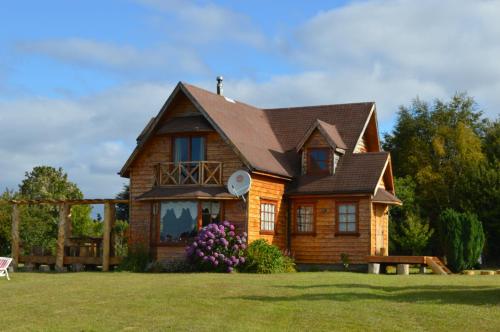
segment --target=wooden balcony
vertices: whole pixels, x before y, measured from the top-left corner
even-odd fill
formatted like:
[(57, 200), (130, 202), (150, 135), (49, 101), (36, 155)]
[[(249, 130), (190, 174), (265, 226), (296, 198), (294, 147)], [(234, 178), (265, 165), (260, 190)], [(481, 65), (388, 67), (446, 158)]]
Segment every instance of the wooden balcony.
[(155, 165), (155, 185), (158, 186), (181, 185), (202, 185), (207, 186), (211, 185), (218, 186), (223, 185), (222, 176), (222, 171), (223, 167), (222, 162), (210, 161), (199, 161), (195, 162), (168, 162)]

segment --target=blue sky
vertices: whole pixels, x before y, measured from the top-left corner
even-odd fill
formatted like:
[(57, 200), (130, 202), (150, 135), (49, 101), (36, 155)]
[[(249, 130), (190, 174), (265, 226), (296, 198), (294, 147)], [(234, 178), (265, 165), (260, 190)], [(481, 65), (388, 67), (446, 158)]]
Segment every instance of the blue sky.
[(149, 119), (156, 114), (176, 83), (182, 80), (214, 91), (216, 75), (225, 76), (225, 95), (262, 107), (292, 106), (367, 101), (376, 101), (381, 132), (391, 130), (399, 104), (407, 104), (417, 96), (426, 100), (451, 97), (456, 91), (468, 91), (489, 117), (497, 117), (500, 104), (500, 50), (498, 39), (500, 35), (500, 2), (491, 0), (475, 1), (456, 0), (432, 1), (389, 0), (343, 1), (194, 1), (167, 0), (51, 1), (3, 1), (0, 13), (0, 187), (16, 188), (26, 171), (37, 165), (62, 166), (88, 197), (111, 197), (127, 182), (116, 174), (134, 147), (136, 137)]

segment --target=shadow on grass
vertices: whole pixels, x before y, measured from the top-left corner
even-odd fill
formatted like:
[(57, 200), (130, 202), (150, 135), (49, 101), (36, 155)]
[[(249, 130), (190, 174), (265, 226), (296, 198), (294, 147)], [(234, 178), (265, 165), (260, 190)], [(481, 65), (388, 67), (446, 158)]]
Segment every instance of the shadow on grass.
[[(302, 289), (308, 289), (332, 287), (331, 291), (316, 293), (309, 293), (285, 296), (247, 296), (239, 297), (240, 299), (265, 302), (309, 301), (315, 301), (328, 300), (332, 301), (345, 302), (365, 300), (378, 300), (405, 303), (425, 303), (448, 304), (483, 305), (500, 305), (500, 288), (480, 286), (476, 287), (466, 286), (428, 286), (406, 287), (392, 287), (351, 284), (340, 285), (325, 285), (303, 286), (282, 286), (287, 288)], [(343, 288), (355, 289), (355, 291), (343, 291)]]

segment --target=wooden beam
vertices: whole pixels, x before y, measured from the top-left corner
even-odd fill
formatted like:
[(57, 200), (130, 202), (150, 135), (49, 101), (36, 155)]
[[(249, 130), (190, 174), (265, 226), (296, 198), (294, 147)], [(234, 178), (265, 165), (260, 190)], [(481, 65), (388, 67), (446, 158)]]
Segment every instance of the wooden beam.
[(102, 271), (104, 272), (109, 271), (110, 260), (111, 238), (111, 230), (113, 226), (115, 217), (115, 205), (111, 203), (106, 203), (104, 206), (104, 218), (103, 241), (103, 248)]
[(19, 245), (20, 241), (19, 236), (19, 208), (17, 204), (13, 204), (12, 217), (12, 226), (11, 235), (12, 233), (11, 252), (13, 261), (11, 263), (14, 269), (17, 270), (19, 261), (19, 250), (20, 252)]
[(42, 199), (38, 200), (0, 200), (0, 203), (5, 203), (23, 205), (31, 205), (44, 204), (59, 205), (65, 203), (72, 205), (79, 205), (102, 204), (110, 203), (119, 204), (130, 204), (129, 200), (113, 199), (64, 199), (60, 200), (52, 199)]
[(66, 222), (67, 224), (70, 212), (70, 205), (66, 203), (59, 204), (59, 213), (58, 232), (58, 236), (56, 246), (56, 260), (55, 267), (56, 271), (61, 272), (64, 270), (64, 258), (65, 238)]

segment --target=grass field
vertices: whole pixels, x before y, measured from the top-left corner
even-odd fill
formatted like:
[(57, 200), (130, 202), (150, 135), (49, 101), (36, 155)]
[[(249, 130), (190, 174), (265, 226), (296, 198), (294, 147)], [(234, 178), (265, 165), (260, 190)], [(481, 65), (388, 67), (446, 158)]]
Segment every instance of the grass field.
[(11, 282), (0, 278), (0, 330), (27, 331), (31, 330), (58, 331), (138, 331), (147, 330), (204, 331), (240, 331), (386, 330), (415, 331), (442, 330), (466, 331), (500, 331), (500, 276), (375, 275), (335, 272), (318, 272), (272, 275), (232, 274), (157, 274), (101, 273), (86, 273), (47, 274), (41, 273), (18, 273), (13, 275)]

